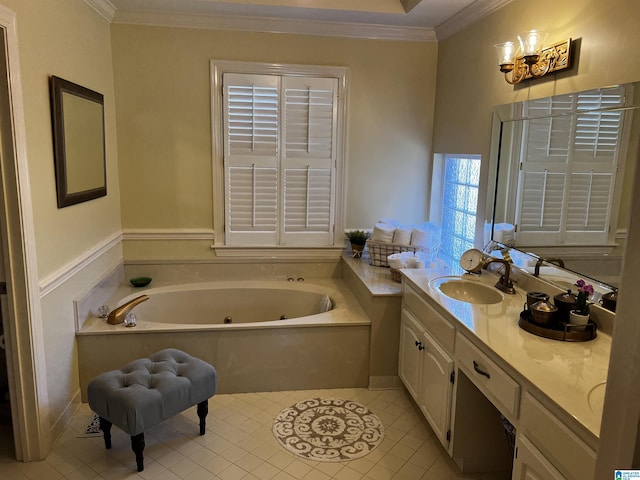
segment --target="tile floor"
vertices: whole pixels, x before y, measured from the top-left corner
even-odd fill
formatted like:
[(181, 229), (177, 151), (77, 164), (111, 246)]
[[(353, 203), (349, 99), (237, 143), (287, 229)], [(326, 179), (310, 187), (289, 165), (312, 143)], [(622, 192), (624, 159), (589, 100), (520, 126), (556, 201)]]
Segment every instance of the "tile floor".
[[(499, 478), (494, 476), (461, 475), (406, 392), (401, 390), (338, 389), (216, 395), (210, 400), (206, 435), (198, 436), (197, 417), (194, 407), (146, 432), (145, 469), (139, 473), (135, 471), (135, 461), (128, 436), (114, 426), (112, 432), (113, 449), (106, 451), (101, 435), (88, 438), (80, 438), (93, 415), (87, 404), (83, 403), (45, 461), (26, 463), (15, 462), (8, 428), (0, 432), (0, 478), (8, 480), (104, 479), (189, 480), (378, 480), (441, 480), (456, 479), (485, 480)], [(385, 438), (379, 447), (367, 456), (350, 462), (336, 463), (305, 461), (291, 455), (278, 445), (271, 432), (272, 419), (283, 409), (304, 398), (333, 396), (357, 401), (367, 406), (378, 415), (385, 425)]]

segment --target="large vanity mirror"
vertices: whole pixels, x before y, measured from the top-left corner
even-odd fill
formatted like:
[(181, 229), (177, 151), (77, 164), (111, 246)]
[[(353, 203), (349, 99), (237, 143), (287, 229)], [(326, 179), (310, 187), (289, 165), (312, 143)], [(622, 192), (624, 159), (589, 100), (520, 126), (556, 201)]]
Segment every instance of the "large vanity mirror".
[[(538, 265), (537, 272), (542, 277), (566, 288), (580, 277), (586, 277), (601, 285), (604, 290), (618, 287), (625, 245), (634, 175), (639, 151), (640, 127), (640, 82), (496, 106), (495, 110), (490, 168), (496, 173), (489, 186), (495, 193), (486, 209), (492, 214), (485, 227), (485, 241), (492, 240), (501, 246), (510, 248), (516, 264), (534, 274), (538, 259), (561, 259)], [(565, 268), (557, 268), (554, 264), (562, 263)]]

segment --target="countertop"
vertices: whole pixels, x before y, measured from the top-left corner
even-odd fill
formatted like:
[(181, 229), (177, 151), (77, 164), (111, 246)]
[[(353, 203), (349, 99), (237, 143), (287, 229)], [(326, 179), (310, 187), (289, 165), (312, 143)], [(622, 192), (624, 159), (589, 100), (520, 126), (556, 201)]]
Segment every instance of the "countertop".
[[(597, 438), (600, 432), (605, 383), (607, 378), (612, 337), (598, 330), (596, 339), (584, 342), (571, 342), (552, 340), (534, 335), (518, 327), (518, 320), (526, 298), (526, 292), (516, 287), (517, 293), (513, 295), (505, 295), (501, 303), (490, 305), (475, 305), (449, 298), (429, 285), (430, 281), (440, 276), (456, 274), (450, 270), (434, 269), (403, 269), (402, 273), (409, 282), (440, 306), (439, 311), (448, 314), (458, 330), (468, 337), (474, 336), (482, 344), (510, 366), (527, 381), (532, 384)], [(483, 271), (481, 275), (463, 274), (466, 279), (493, 286), (498, 278), (495, 274)]]

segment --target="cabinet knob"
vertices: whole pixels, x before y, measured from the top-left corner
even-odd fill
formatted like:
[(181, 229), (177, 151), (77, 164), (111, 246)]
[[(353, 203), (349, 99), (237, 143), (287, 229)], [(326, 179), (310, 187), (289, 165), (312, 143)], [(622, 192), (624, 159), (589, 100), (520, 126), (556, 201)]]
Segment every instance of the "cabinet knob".
[(415, 341), (415, 344), (418, 348), (418, 350), (423, 350), (425, 347), (421, 344), (423, 343), (419, 341)]

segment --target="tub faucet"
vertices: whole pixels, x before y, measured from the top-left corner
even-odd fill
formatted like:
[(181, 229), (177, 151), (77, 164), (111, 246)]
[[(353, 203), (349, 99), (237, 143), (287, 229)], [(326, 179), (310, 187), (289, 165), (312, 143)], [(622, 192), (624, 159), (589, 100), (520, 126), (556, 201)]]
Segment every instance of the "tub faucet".
[(551, 258), (547, 259), (539, 258), (535, 265), (534, 276), (537, 277), (539, 276), (541, 264), (545, 262), (550, 263), (556, 263), (559, 267), (564, 268), (565, 266), (564, 261), (560, 258)]
[(495, 285), (496, 288), (505, 293), (510, 294), (515, 294), (516, 292), (513, 283), (510, 279), (510, 263), (506, 260), (499, 258), (491, 257), (487, 257), (484, 262), (483, 268), (487, 268), (489, 264), (494, 263), (500, 263), (504, 265), (504, 272), (501, 276), (499, 280)]
[(137, 305), (149, 299), (149, 295), (141, 295), (120, 306), (115, 308), (114, 310), (110, 312), (107, 318), (107, 323), (114, 325), (124, 322), (126, 315)]

